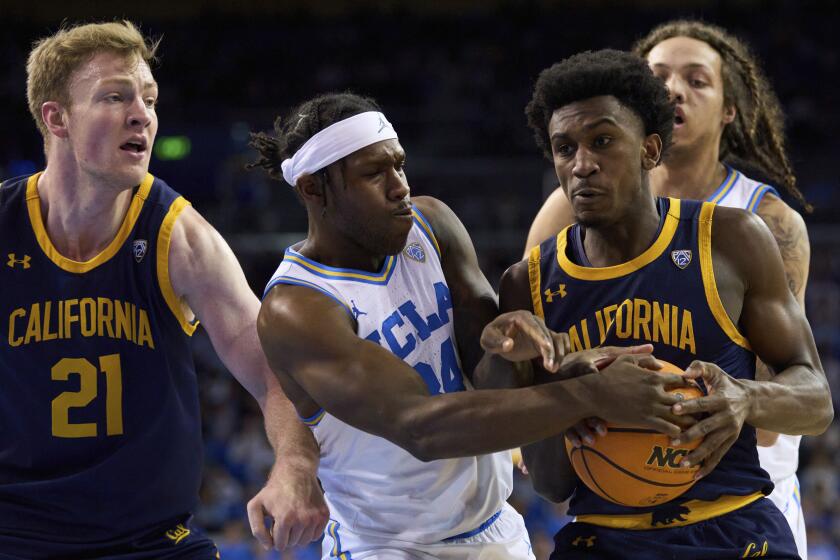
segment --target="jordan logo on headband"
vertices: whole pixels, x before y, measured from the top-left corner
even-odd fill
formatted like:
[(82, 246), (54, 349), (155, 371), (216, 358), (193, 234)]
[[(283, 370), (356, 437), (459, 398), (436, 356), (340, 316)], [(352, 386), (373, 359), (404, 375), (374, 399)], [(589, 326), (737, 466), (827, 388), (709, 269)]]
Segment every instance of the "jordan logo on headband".
[(388, 122), (380, 115), (379, 118), (379, 125), (380, 125), (378, 130), (377, 133), (381, 133), (383, 129), (390, 126)]

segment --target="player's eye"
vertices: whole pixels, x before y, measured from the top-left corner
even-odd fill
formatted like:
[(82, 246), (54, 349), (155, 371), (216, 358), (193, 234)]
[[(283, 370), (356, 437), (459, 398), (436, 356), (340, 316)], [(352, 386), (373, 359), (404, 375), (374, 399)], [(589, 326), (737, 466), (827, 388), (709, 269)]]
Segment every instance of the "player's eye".
[(612, 138), (608, 136), (602, 135), (603, 136), (599, 136), (595, 139), (594, 144), (597, 147), (603, 147), (609, 144), (612, 140)]

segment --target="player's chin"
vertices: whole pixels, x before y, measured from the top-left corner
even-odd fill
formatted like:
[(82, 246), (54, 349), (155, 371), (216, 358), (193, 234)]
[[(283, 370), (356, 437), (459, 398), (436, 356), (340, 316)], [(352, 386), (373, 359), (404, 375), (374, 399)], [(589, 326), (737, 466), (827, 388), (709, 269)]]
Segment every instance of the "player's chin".
[(383, 240), (383, 253), (387, 255), (394, 255), (399, 253), (404, 249), (407, 242), (408, 235), (411, 229), (411, 222), (404, 228), (396, 228), (390, 232)]

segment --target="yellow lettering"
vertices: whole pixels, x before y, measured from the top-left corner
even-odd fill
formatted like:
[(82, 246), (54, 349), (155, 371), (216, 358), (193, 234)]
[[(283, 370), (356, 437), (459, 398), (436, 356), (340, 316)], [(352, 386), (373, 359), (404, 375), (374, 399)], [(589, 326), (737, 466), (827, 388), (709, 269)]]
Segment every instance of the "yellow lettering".
[(51, 301), (46, 301), (44, 304), (44, 312), (43, 335), (43, 340), (46, 341), (50, 340), (54, 340), (58, 338), (59, 334), (58, 332), (51, 332), (50, 330), (52, 303)]
[(122, 302), (118, 300), (113, 301), (115, 312), (116, 325), (115, 334), (116, 338), (125, 338), (131, 341), (131, 335), (130, 331), (131, 327), (131, 320), (130, 322), (128, 303)]
[(72, 338), (72, 324), (79, 321), (79, 317), (78, 314), (74, 313), (74, 309), (78, 304), (78, 299), (70, 299), (65, 301), (64, 311), (65, 319), (65, 334), (64, 338)]
[(142, 307), (139, 311), (139, 320), (138, 339), (137, 344), (141, 346), (144, 344), (154, 350), (154, 342), (152, 336), (150, 325), (146, 311)]
[(693, 326), (692, 315), (689, 310), (683, 310), (683, 315), (681, 333), (679, 345), (679, 348), (684, 350), (688, 347), (692, 354), (696, 354), (695, 341)]
[(35, 302), (30, 310), (29, 318), (24, 344), (29, 344), (34, 339), (35, 342), (40, 342), (41, 338), (41, 328), (40, 305)]
[(97, 305), (98, 311), (97, 315), (98, 321), (97, 336), (103, 336), (106, 331), (110, 338), (114, 338), (114, 332), (112, 323), (113, 319), (113, 305), (111, 300), (107, 298), (99, 297), (97, 301)]
[(671, 344), (675, 346), (677, 345), (678, 337), (677, 333), (678, 331), (678, 310), (677, 306), (671, 306)]
[(64, 300), (58, 300), (58, 307), (57, 314), (59, 325), (57, 336), (59, 338), (66, 338), (64, 332), (64, 315), (63, 311), (64, 307)]
[(651, 305), (647, 300), (636, 298), (634, 301), (634, 317), (633, 338), (636, 339), (651, 340), (651, 335), (649, 327), (651, 312)]
[(136, 307), (133, 303), (129, 303), (130, 308), (131, 328), (131, 335), (130, 340), (136, 344), (137, 344), (137, 336), (136, 313)]
[(602, 310), (598, 310), (595, 314), (596, 321), (599, 333), (599, 344), (602, 344), (606, 339), (606, 327)]
[(87, 337), (93, 336), (96, 331), (96, 317), (95, 313), (96, 303), (92, 298), (84, 298), (80, 301), (79, 308), (81, 321), (80, 322), (82, 336)]
[(605, 326), (604, 335), (602, 338), (602, 342), (606, 339), (613, 327), (615, 323), (615, 314), (618, 306), (614, 304), (603, 309), (604, 316), (605, 320)]
[(663, 343), (668, 344), (670, 341), (670, 327), (669, 323), (670, 311), (670, 304), (664, 304), (660, 307), (660, 303), (654, 300), (653, 305), (653, 334), (652, 341), (657, 343), (661, 339)]
[(633, 326), (633, 303), (628, 299), (621, 303), (616, 314), (616, 335), (623, 340), (632, 336)]
[(18, 317), (25, 318), (27, 312), (22, 308), (17, 308), (9, 315), (9, 322), (8, 337), (9, 345), (13, 347), (20, 346), (24, 340), (23, 336), (15, 337), (15, 319)]
[(570, 351), (573, 352), (580, 351), (583, 349), (576, 325), (572, 325), (569, 330), (568, 334), (570, 339)]
[(587, 319), (583, 319), (581, 322), (581, 330), (583, 338), (584, 349), (589, 349), (592, 347), (588, 330)]

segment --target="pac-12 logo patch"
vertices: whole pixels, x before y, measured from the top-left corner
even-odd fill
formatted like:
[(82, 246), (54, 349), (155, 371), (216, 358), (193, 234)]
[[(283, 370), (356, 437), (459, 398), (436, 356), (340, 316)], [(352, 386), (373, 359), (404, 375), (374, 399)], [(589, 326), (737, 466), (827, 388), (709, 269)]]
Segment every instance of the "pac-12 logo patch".
[(671, 252), (671, 256), (672, 260), (677, 267), (681, 269), (685, 269), (692, 261), (692, 250), (675, 250)]
[(426, 257), (425, 252), (419, 243), (414, 242), (405, 247), (404, 251), (405, 255), (414, 260), (421, 263), (425, 262)]
[(142, 239), (138, 239), (133, 241), (132, 245), (132, 249), (134, 257), (137, 263), (140, 263), (144, 257), (147, 251), (148, 244), (147, 240)]

